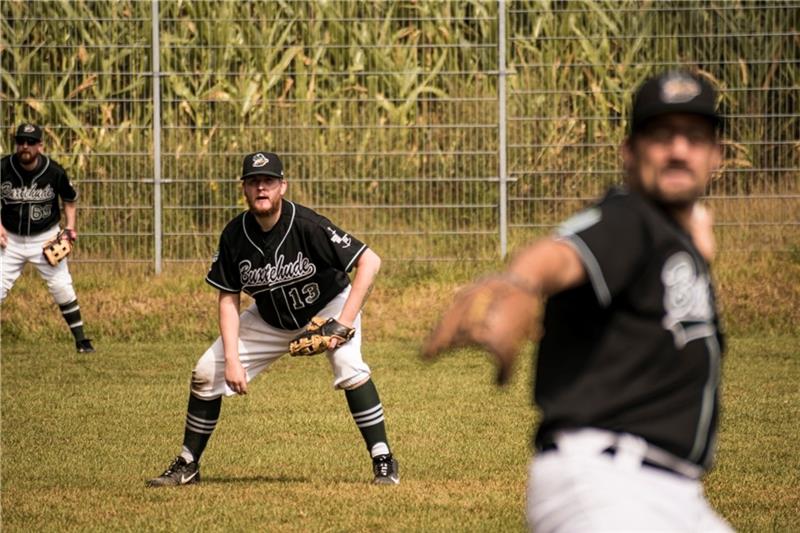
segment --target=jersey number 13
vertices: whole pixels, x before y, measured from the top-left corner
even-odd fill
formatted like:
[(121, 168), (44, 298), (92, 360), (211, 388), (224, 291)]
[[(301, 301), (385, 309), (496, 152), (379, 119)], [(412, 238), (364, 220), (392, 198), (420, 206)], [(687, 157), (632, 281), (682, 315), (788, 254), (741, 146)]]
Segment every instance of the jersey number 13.
[(319, 298), (320, 292), (318, 284), (314, 282), (304, 285), (300, 290), (296, 287), (291, 288), (288, 293), (292, 301), (292, 305), (294, 309), (301, 309), (307, 304), (311, 304)]

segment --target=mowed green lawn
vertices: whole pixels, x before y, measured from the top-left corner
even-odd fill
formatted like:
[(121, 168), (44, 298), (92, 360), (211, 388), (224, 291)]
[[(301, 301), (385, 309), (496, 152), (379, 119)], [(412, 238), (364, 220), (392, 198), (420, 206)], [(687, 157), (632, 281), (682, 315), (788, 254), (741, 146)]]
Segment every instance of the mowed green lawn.
[[(370, 463), (342, 393), (332, 390), (330, 372), (325, 358), (283, 359), (252, 383), (249, 396), (225, 400), (220, 423), (202, 461), (202, 484), (174, 489), (147, 489), (144, 481), (160, 473), (180, 449), (190, 370), (207, 343), (127, 344), (99, 338), (97, 355), (78, 356), (68, 342), (31, 345), (2, 342), (2, 531), (136, 530), (140, 531), (524, 531), (524, 491), (531, 428), (537, 417), (530, 405), (530, 356), (523, 357), (512, 386), (500, 391), (493, 386), (491, 364), (478, 352), (463, 351), (430, 365), (417, 360), (415, 345), (384, 339), (364, 344), (386, 411), (389, 435), (401, 468), (400, 487), (371, 487)], [(797, 451), (800, 410), (798, 337), (747, 338), (732, 339), (725, 365), (724, 410), (718, 467), (705, 481), (713, 505), (741, 531), (791, 531), (800, 529), (800, 455)]]

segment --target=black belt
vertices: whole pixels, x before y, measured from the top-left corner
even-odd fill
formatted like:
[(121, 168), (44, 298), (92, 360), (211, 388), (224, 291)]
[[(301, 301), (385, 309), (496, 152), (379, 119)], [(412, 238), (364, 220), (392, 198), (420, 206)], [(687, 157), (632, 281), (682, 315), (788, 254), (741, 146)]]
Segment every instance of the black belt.
[[(646, 458), (643, 458), (641, 464), (648, 467), (671, 473), (683, 477), (692, 478), (684, 473), (665, 465), (654, 462)], [(542, 453), (552, 451), (556, 451), (559, 449), (555, 441), (545, 441), (538, 448), (539, 452)], [(617, 446), (610, 446), (602, 450), (601, 454), (613, 457), (617, 454)]]

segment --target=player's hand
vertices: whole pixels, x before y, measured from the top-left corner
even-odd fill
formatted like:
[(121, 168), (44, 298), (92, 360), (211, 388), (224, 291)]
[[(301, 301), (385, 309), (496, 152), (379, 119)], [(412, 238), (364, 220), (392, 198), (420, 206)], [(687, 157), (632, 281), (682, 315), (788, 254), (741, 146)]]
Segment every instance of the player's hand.
[(6, 231), (2, 225), (0, 225), (0, 248), (6, 248), (7, 244), (7, 235)]
[(64, 231), (64, 235), (71, 241), (76, 241), (77, 239), (78, 234), (76, 230), (72, 228), (65, 228)]
[(703, 257), (710, 263), (714, 258), (716, 251), (716, 243), (713, 231), (713, 216), (711, 210), (706, 206), (697, 202), (693, 207), (689, 222), (689, 230), (693, 242)]
[(247, 394), (247, 380), (245, 370), (238, 357), (234, 360), (230, 359), (226, 359), (225, 366), (225, 380), (229, 388), (234, 392), (241, 395)]
[[(328, 344), (328, 350), (331, 351), (335, 350), (340, 343), (340, 340), (336, 337), (331, 337), (331, 338)], [(340, 316), (337, 320), (339, 323), (350, 328), (354, 327), (353, 326), (352, 322), (347, 321), (343, 321)]]
[(457, 347), (473, 345), (483, 348), (494, 358), (497, 366), (497, 381), (500, 385), (507, 383), (512, 373), (514, 362), (525, 341), (538, 339), (539, 333), (539, 316), (541, 308), (541, 298), (538, 292), (525, 287), (513, 274), (507, 273), (481, 279), (461, 291), (428, 337), (422, 347), (422, 358), (432, 359), (444, 352)]

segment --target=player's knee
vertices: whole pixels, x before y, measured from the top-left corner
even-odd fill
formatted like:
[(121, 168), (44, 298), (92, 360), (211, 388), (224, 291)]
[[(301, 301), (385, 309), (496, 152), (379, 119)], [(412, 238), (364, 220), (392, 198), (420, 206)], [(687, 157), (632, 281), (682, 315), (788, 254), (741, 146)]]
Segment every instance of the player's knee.
[(192, 371), (191, 382), (191, 388), (192, 392), (199, 397), (203, 398), (213, 389), (214, 381), (215, 368), (212, 360), (204, 357), (200, 360)]
[(55, 302), (59, 305), (63, 305), (74, 301), (78, 298), (71, 283), (66, 285), (48, 282), (48, 288)]
[(371, 373), (366, 371), (359, 371), (351, 376), (343, 379), (339, 381), (335, 384), (336, 388), (344, 390), (350, 390), (358, 388), (369, 380), (371, 376)]

